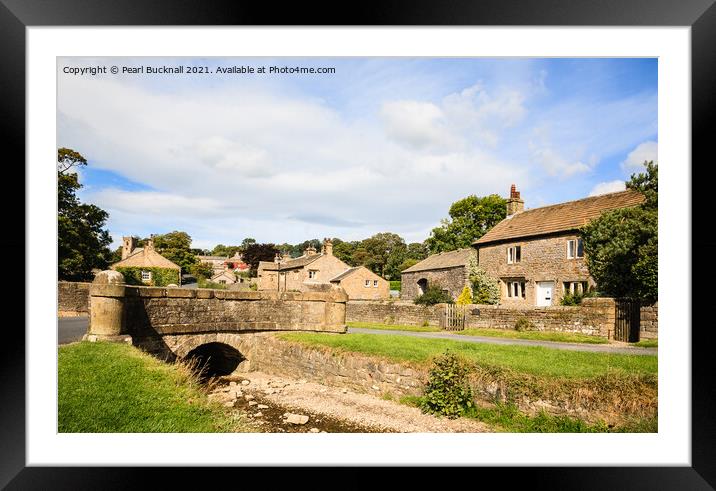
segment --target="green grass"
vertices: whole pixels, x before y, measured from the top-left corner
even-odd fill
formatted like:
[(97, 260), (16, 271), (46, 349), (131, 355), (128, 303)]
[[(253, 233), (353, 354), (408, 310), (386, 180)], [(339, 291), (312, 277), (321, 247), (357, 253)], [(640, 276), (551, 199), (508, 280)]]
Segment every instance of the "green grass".
[[(514, 404), (508, 403), (501, 403), (486, 407), (471, 407), (464, 417), (476, 419), (488, 424), (493, 431), (500, 432), (527, 433), (604, 433), (608, 432), (623, 433), (658, 433), (658, 421), (656, 417), (642, 418), (632, 418), (617, 426), (609, 426), (603, 421), (592, 423), (574, 417), (563, 415), (552, 415), (542, 410), (533, 417), (524, 413)], [(418, 396), (403, 396), (399, 402), (403, 404), (415, 407), (420, 407), (422, 398)]]
[[(496, 329), (468, 329), (461, 331), (444, 331), (447, 333), (463, 335), (493, 337), (547, 341), (576, 343), (599, 344), (605, 344), (609, 342), (605, 338), (574, 333), (547, 332), (535, 331), (525, 331), (519, 332), (514, 330)], [(424, 326), (408, 325), (388, 324), (365, 322), (349, 322), (346, 324), (350, 327), (384, 330), (412, 331), (419, 332), (437, 332), (442, 331), (438, 326)]]
[(633, 344), (633, 346), (645, 348), (654, 348), (658, 347), (658, 339), (645, 339)]
[(433, 326), (402, 325), (388, 324), (382, 324), (366, 322), (349, 322), (346, 324), (350, 327), (383, 330), (414, 331), (417, 332), (437, 332), (441, 330), (439, 327)]
[(304, 343), (308, 345), (323, 346), (341, 351), (362, 353), (381, 357), (400, 362), (411, 362), (423, 365), (429, 362), (432, 358), (448, 349), (459, 354), (483, 367), (490, 368), (507, 369), (517, 372), (531, 374), (542, 377), (575, 379), (596, 377), (608, 373), (621, 372), (625, 374), (643, 374), (648, 375), (657, 373), (658, 361), (656, 356), (645, 356), (561, 350), (541, 347), (496, 345), (455, 341), (447, 339), (431, 339), (396, 335), (352, 334), (339, 335), (320, 333), (287, 333), (279, 335), (282, 339)]
[(202, 278), (198, 278), (198, 288), (215, 289), (226, 289), (228, 288), (226, 284), (211, 282), (210, 280)]
[(196, 379), (186, 367), (164, 363), (127, 344), (82, 342), (59, 347), (58, 359), (58, 432), (108, 432), (112, 433), (139, 432), (190, 432), (194, 433), (251, 431), (242, 416), (229, 414), (224, 408), (215, 403), (210, 403)]
[(549, 332), (535, 331), (523, 331), (495, 329), (468, 329), (461, 331), (455, 331), (455, 334), (462, 335), (480, 336), (506, 338), (561, 342), (576, 343), (599, 344), (606, 344), (609, 342), (603, 337), (592, 336), (576, 333)]

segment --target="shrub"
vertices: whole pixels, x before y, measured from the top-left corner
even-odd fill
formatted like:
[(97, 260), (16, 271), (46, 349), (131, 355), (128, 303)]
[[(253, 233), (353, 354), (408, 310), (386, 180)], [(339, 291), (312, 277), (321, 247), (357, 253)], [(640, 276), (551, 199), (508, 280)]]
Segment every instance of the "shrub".
[(498, 281), (487, 274), (483, 269), (479, 267), (476, 256), (472, 255), (468, 263), (468, 276), (472, 289), (473, 298), (472, 302), (478, 304), (497, 304), (500, 299), (500, 290)]
[(390, 287), (389, 285), (390, 290), (395, 290), (400, 291), (401, 289), (401, 281), (390, 281)]
[(532, 329), (532, 325), (528, 319), (524, 316), (521, 316), (515, 323), (515, 330), (519, 332), (520, 332)]
[(439, 285), (428, 285), (428, 286), (425, 292), (414, 300), (414, 304), (425, 305), (433, 305), (441, 303), (455, 303), (449, 293), (443, 291)]
[(470, 288), (466, 286), (465, 286), (457, 299), (456, 303), (459, 305), (467, 305), (472, 304), (472, 292)]
[(434, 360), (434, 364), (429, 373), (429, 379), (425, 390), (425, 394), (421, 401), (420, 406), (423, 412), (442, 415), (452, 418), (456, 418), (462, 415), (474, 406), (472, 390), (468, 382), (468, 375), (471, 369), (469, 365), (465, 360), (450, 352), (446, 352)]
[(597, 293), (591, 289), (586, 292), (576, 292), (572, 293), (568, 291), (564, 294), (560, 302), (561, 306), (575, 306), (580, 305), (583, 299), (586, 298), (597, 296)]

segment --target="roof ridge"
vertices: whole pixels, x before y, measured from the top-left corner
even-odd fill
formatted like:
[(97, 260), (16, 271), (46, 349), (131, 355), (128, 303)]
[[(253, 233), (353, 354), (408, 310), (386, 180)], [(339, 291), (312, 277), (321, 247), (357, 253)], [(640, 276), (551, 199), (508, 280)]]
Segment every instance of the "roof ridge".
[(643, 194), (638, 191), (631, 189), (627, 189), (620, 191), (607, 193), (603, 193), (595, 196), (589, 196), (573, 200), (561, 202), (534, 208), (530, 208), (520, 212), (510, 215), (511, 217), (516, 215), (525, 213), (531, 211), (537, 210), (574, 203), (606, 197), (613, 195), (631, 193), (636, 193)]

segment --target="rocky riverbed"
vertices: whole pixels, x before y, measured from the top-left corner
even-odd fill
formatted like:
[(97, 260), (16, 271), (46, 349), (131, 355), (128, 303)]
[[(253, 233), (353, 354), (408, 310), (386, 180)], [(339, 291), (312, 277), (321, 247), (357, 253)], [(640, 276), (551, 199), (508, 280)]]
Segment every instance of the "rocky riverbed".
[(483, 432), (491, 430), (485, 424), (477, 421), (464, 419), (451, 420), (424, 414), (417, 408), (407, 406), (375, 396), (309, 382), (305, 380), (280, 377), (259, 372), (250, 372), (223, 377), (218, 380), (209, 397), (220, 402), (230, 410), (239, 410), (245, 413), (260, 431), (286, 433), (353, 433), (418, 432)]

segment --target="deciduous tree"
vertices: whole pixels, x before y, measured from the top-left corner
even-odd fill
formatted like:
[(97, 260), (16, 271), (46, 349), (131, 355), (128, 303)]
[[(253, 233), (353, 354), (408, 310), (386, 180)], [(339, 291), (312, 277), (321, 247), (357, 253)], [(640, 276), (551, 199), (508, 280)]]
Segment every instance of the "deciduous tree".
[(506, 200), (494, 194), (484, 197), (479, 197), (472, 195), (457, 201), (452, 204), (449, 211), (450, 218), (441, 220), (441, 226), (433, 229), (429, 238), (425, 241), (431, 253), (445, 252), (470, 247), (473, 242), (481, 237), (496, 224), (506, 217)]
[(632, 175), (626, 187), (642, 192), (646, 198), (646, 202), (640, 206), (609, 211), (589, 223), (580, 230), (584, 243), (585, 259), (591, 275), (595, 280), (599, 291), (610, 296), (638, 298), (648, 303), (658, 300), (658, 173), (657, 164), (645, 161), (646, 172)]
[(66, 148), (59, 148), (57, 162), (58, 192), (58, 277), (64, 280), (92, 280), (92, 269), (106, 269), (112, 254), (108, 247), (112, 240), (108, 232), (104, 228), (109, 214), (95, 205), (82, 203), (75, 193), (83, 186), (79, 183), (77, 172), (71, 172), (72, 168), (88, 165), (86, 159), (76, 151)]

